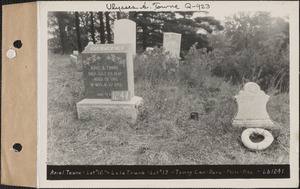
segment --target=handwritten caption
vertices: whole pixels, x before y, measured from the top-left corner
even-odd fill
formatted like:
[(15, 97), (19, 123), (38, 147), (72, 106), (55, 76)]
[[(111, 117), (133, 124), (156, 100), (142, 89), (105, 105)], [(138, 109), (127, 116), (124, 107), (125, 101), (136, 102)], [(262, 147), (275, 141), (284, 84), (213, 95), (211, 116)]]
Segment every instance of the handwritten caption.
[(119, 5), (116, 3), (107, 3), (106, 5), (106, 9), (111, 11), (112, 10), (120, 11), (133, 10), (137, 10), (135, 11), (142, 10), (151, 10), (156, 11), (169, 10), (174, 11), (178, 10), (197, 11), (203, 11), (207, 10), (211, 8), (210, 4), (204, 3), (203, 4), (199, 3), (193, 3), (189, 2), (187, 3), (179, 4), (173, 3), (175, 4), (169, 4), (162, 2), (145, 2), (141, 5)]

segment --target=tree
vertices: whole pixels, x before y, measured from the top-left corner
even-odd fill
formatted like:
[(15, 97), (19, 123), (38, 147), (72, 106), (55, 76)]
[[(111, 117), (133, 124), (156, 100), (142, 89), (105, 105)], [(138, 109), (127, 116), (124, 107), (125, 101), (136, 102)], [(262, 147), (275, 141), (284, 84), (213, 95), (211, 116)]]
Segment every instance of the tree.
[(82, 45), (80, 37), (80, 27), (79, 23), (80, 23), (79, 17), (79, 13), (77, 12), (75, 12), (75, 18), (76, 32), (77, 36), (78, 48), (79, 53), (83, 52), (82, 51)]
[(49, 35), (53, 37), (48, 40), (49, 47), (49, 51), (50, 50), (56, 53), (69, 53), (73, 51), (75, 49), (77, 49), (76, 31), (75, 28), (75, 19), (74, 12), (49, 12), (48, 15), (48, 31)]
[(66, 25), (65, 20), (66, 19), (68, 15), (63, 12), (55, 12), (54, 15), (56, 17), (59, 29), (59, 35), (62, 49), (62, 53), (67, 53), (68, 49), (67, 51), (67, 45), (68, 41), (67, 36), (65, 29)]
[(223, 76), (234, 83), (237, 83), (251, 81), (257, 82), (262, 88), (264, 90), (275, 88), (281, 91), (287, 91), (289, 84), (289, 43), (288, 45), (289, 33), (288, 22), (278, 18), (272, 18), (268, 12), (258, 12), (254, 13), (242, 12), (226, 19), (224, 32), (214, 36), (212, 39), (212, 47), (223, 56), (222, 60), (217, 64), (213, 70), (214, 75)]
[(209, 34), (216, 30), (222, 30), (223, 28), (220, 22), (211, 17), (206, 16), (193, 18), (193, 12), (134, 12), (129, 12), (129, 18), (136, 22), (138, 27), (137, 31), (138, 41), (140, 41), (144, 50), (148, 45), (153, 46), (162, 46), (162, 40), (163, 32), (174, 32), (182, 34), (181, 47), (183, 50), (188, 51), (191, 46), (196, 42), (198, 43), (197, 48), (202, 48), (204, 47), (210, 49), (210, 48), (207, 36)]
[(110, 12), (105, 12), (106, 24), (107, 39), (108, 43), (112, 43), (111, 34), (110, 21), (110, 17), (109, 16)]
[(149, 18), (150, 15), (149, 12), (143, 12), (139, 13), (135, 12), (132, 12), (128, 14), (130, 15), (129, 17), (137, 23), (140, 28), (141, 26), (142, 32), (142, 36), (140, 38), (142, 42), (143, 51), (144, 50), (147, 48), (148, 44), (148, 37), (150, 33), (148, 29), (150, 29), (151, 25), (151, 22)]
[(105, 34), (104, 23), (103, 16), (103, 12), (98, 12), (98, 16), (100, 21), (100, 24), (99, 28), (100, 38), (101, 44), (105, 44)]
[[(127, 13), (123, 12), (114, 14), (109, 12), (101, 13), (103, 12), (98, 12), (97, 20), (96, 18), (95, 20), (93, 12), (82, 12), (78, 13), (78, 20), (75, 14), (75, 22), (74, 19), (73, 12), (64, 12), (66, 18), (58, 20), (62, 22), (60, 22), (59, 28), (69, 27), (67, 35), (62, 28), (62, 32), (60, 36), (66, 41), (60, 43), (64, 45), (69, 42), (73, 42), (69, 45), (68, 49), (78, 47), (78, 36), (80, 35), (82, 45), (84, 46), (87, 44), (89, 37), (94, 43), (97, 41), (96, 36), (98, 31), (102, 45), (104, 42), (112, 43), (112, 39), (111, 24), (114, 18), (128, 18), (136, 22), (137, 26), (137, 46), (141, 46), (144, 50), (149, 46), (162, 46), (163, 36), (163, 32), (174, 32), (182, 34), (181, 46), (182, 50), (187, 51), (196, 42), (198, 43), (197, 48), (204, 48), (211, 49), (207, 36), (214, 31), (223, 29), (219, 22), (212, 17), (194, 17), (194, 12), (131, 12)], [(79, 20), (79, 26), (84, 26), (79, 29), (77, 21)], [(72, 19), (68, 18), (72, 15)], [(65, 40), (68, 36), (69, 40)], [(67, 47), (63, 47), (64, 51)], [(105, 26), (103, 25), (105, 20)], [(74, 29), (72, 28), (74, 24)]]
[(209, 50), (213, 50), (209, 43), (208, 35), (213, 33), (211, 32), (215, 31), (219, 31), (223, 30), (224, 27), (221, 25), (220, 21), (217, 20), (212, 17), (206, 16), (193, 18), (191, 17), (192, 15), (190, 11), (187, 15), (183, 12), (180, 13), (185, 15), (184, 16), (183, 18), (179, 18), (168, 20), (165, 23), (162, 29), (165, 32), (174, 32), (181, 33), (182, 35), (182, 41), (181, 45), (183, 49), (187, 51), (196, 41), (197, 43), (196, 49), (197, 48), (205, 48)]
[(94, 44), (96, 43), (95, 34), (94, 19), (93, 12), (90, 12), (90, 16), (91, 28), (91, 37)]
[(169, 17), (170, 13), (147, 12), (129, 12), (129, 18), (135, 22), (136, 22), (137, 26), (137, 43), (142, 45), (143, 50), (145, 50), (147, 46), (161, 46), (162, 44), (162, 27), (164, 23), (165, 20), (169, 18), (166, 17)]

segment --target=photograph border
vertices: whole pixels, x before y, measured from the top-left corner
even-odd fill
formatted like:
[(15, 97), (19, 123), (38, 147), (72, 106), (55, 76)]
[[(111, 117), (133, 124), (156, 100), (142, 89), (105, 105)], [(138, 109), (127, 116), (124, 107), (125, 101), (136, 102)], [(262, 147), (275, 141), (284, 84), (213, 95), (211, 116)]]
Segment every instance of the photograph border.
[[(241, 179), (245, 177), (233, 177), (236, 179), (222, 178), (216, 179), (212, 177), (207, 177), (203, 178), (195, 177), (176, 178), (176, 174), (173, 178), (168, 178), (161, 175), (154, 178), (131, 178), (125, 177), (124, 180), (108, 180), (116, 178), (107, 177), (101, 178), (105, 180), (94, 180), (99, 178), (89, 178), (93, 180), (77, 180), (81, 178), (66, 178), (66, 180), (47, 180), (47, 136), (47, 107), (47, 56), (47, 16), (49, 11), (105, 11), (105, 4), (108, 2), (98, 1), (62, 2), (38, 2), (38, 26), (39, 30), (38, 43), (38, 47), (39, 51), (38, 56), (38, 133), (39, 131), (38, 144), (38, 186), (45, 188), (86, 187), (91, 188), (100, 186), (109, 188), (120, 187), (164, 187), (224, 187), (292, 187), (298, 185), (298, 153), (299, 127), (290, 127), (290, 165), (287, 166), (290, 168), (290, 174), (280, 179), (262, 177), (247, 177), (247, 179)], [(254, 1), (250, 2), (236, 1), (225, 2), (219, 1), (205, 1), (205, 3), (209, 3), (214, 10), (227, 11), (237, 10), (242, 11), (257, 11), (280, 10), (285, 9), (290, 12), (290, 78), (290, 125), (299, 125), (299, 106), (298, 102), (299, 94), (299, 77), (298, 73), (299, 67), (299, 58), (298, 54), (299, 50), (299, 20), (298, 16), (299, 12), (298, 6), (299, 2), (276, 2)], [(113, 3), (120, 5), (126, 5), (127, 3), (142, 6), (143, 2), (131, 1), (117, 1)], [(164, 4), (176, 4), (181, 5), (188, 2), (176, 1), (163, 1)], [(245, 167), (245, 165), (227, 165), (240, 169), (239, 166)], [(55, 168), (59, 169), (59, 166), (48, 168), (48, 173)], [(107, 166), (106, 169), (113, 169), (114, 166)], [(138, 169), (143, 166), (132, 166)], [(179, 11), (188, 11), (183, 8)], [(206, 166), (198, 165), (202, 168)], [(157, 166), (151, 168), (155, 170)], [(172, 169), (170, 165), (167, 169)], [(261, 167), (266, 165), (257, 165)], [(140, 179), (138, 180), (130, 180), (132, 179)], [(169, 179), (177, 179), (176, 181)], [(119, 169), (125, 166), (120, 166)], [(186, 165), (181, 166), (188, 167)]]

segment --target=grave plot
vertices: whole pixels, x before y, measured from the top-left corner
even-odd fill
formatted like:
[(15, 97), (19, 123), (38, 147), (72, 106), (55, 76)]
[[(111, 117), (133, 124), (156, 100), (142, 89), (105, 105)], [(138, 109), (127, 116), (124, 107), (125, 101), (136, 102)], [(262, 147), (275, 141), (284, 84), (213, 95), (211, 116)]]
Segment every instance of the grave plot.
[[(135, 124), (129, 123), (126, 117), (116, 115), (108, 119), (78, 119), (76, 103), (86, 98), (86, 95), (96, 95), (90, 97), (97, 98), (97, 93), (87, 94), (85, 90), (84, 74), (70, 65), (67, 56), (59, 55), (53, 55), (50, 60), (48, 90), (49, 94), (48, 107), (48, 163), (54, 165), (78, 165), (82, 164), (99, 165), (182, 165), (189, 164), (193, 165), (212, 164), (280, 164), (289, 163), (289, 119), (288, 108), (287, 94), (276, 95), (268, 93), (270, 97), (266, 107), (271, 120), (278, 122), (282, 129), (278, 137), (269, 148), (263, 151), (253, 152), (243, 146), (239, 133), (237, 133), (232, 125), (232, 121), (238, 111), (238, 105), (233, 97), (240, 91), (240, 87), (231, 85), (215, 78), (210, 78), (208, 87), (192, 88), (185, 85), (180, 85), (175, 80), (170, 81), (158, 75), (154, 78), (150, 75), (146, 77), (140, 77), (148, 71), (141, 66), (151, 65), (150, 61), (159, 59), (159, 54), (154, 54), (144, 62), (138, 61), (134, 63), (136, 73), (140, 72), (134, 84), (134, 95), (138, 96), (143, 98), (143, 105), (140, 110)], [(119, 92), (113, 99), (126, 98), (126, 93)], [(190, 116), (196, 112), (198, 113), (198, 120)], [(106, 98), (112, 101), (111, 96)], [(123, 88), (119, 91), (129, 90)], [(92, 81), (92, 77), (86, 81)], [(152, 82), (146, 78), (152, 78)]]
[[(264, 150), (270, 146), (274, 140), (274, 137), (278, 137), (278, 134), (280, 130), (279, 126), (274, 124), (270, 118), (266, 108), (268, 100), (269, 100), (270, 96), (265, 94), (255, 82), (249, 82), (244, 85), (243, 90), (239, 92), (239, 94), (235, 97), (237, 101), (238, 105), (238, 112), (236, 116), (233, 121), (233, 127), (240, 127), (245, 129), (241, 135), (241, 139), (244, 145), (248, 148), (252, 150)], [(260, 140), (255, 140), (253, 139), (261, 137), (263, 138)], [(272, 133), (268, 132), (271, 131)]]

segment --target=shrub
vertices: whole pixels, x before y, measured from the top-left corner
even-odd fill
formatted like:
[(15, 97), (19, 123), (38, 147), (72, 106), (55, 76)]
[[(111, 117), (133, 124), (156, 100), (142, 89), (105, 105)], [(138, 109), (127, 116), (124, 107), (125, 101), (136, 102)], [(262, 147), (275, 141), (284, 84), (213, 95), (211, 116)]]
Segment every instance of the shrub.
[(259, 12), (253, 15), (246, 13), (240, 13), (226, 19), (224, 32), (210, 36), (210, 40), (214, 49), (213, 51), (220, 55), (222, 57), (213, 68), (212, 72), (215, 76), (222, 77), (234, 84), (243, 84), (250, 81), (255, 82), (260, 85), (263, 90), (268, 90), (275, 88), (282, 92), (287, 92), (289, 89), (289, 33), (289, 23), (282, 19), (276, 19), (271, 17), (269, 13)]
[(198, 49), (196, 48), (197, 44), (196, 42), (190, 49), (187, 56), (185, 57), (185, 61), (182, 61), (179, 67), (179, 71), (180, 79), (181, 83), (186, 84), (191, 87), (198, 87), (203, 86), (207, 79), (208, 80), (211, 76), (211, 69), (215, 61), (215, 57), (213, 52), (207, 52), (207, 49), (203, 48), (204, 49)]
[(149, 82), (154, 85), (159, 83), (169, 81), (167, 82), (176, 81), (177, 77), (178, 69), (178, 63), (179, 61), (175, 58), (170, 57), (168, 52), (165, 52), (163, 48), (161, 48), (155, 47), (153, 51), (147, 52), (147, 50), (144, 54), (140, 55), (137, 55), (134, 59), (135, 80), (136, 79), (141, 80), (147, 82)]

